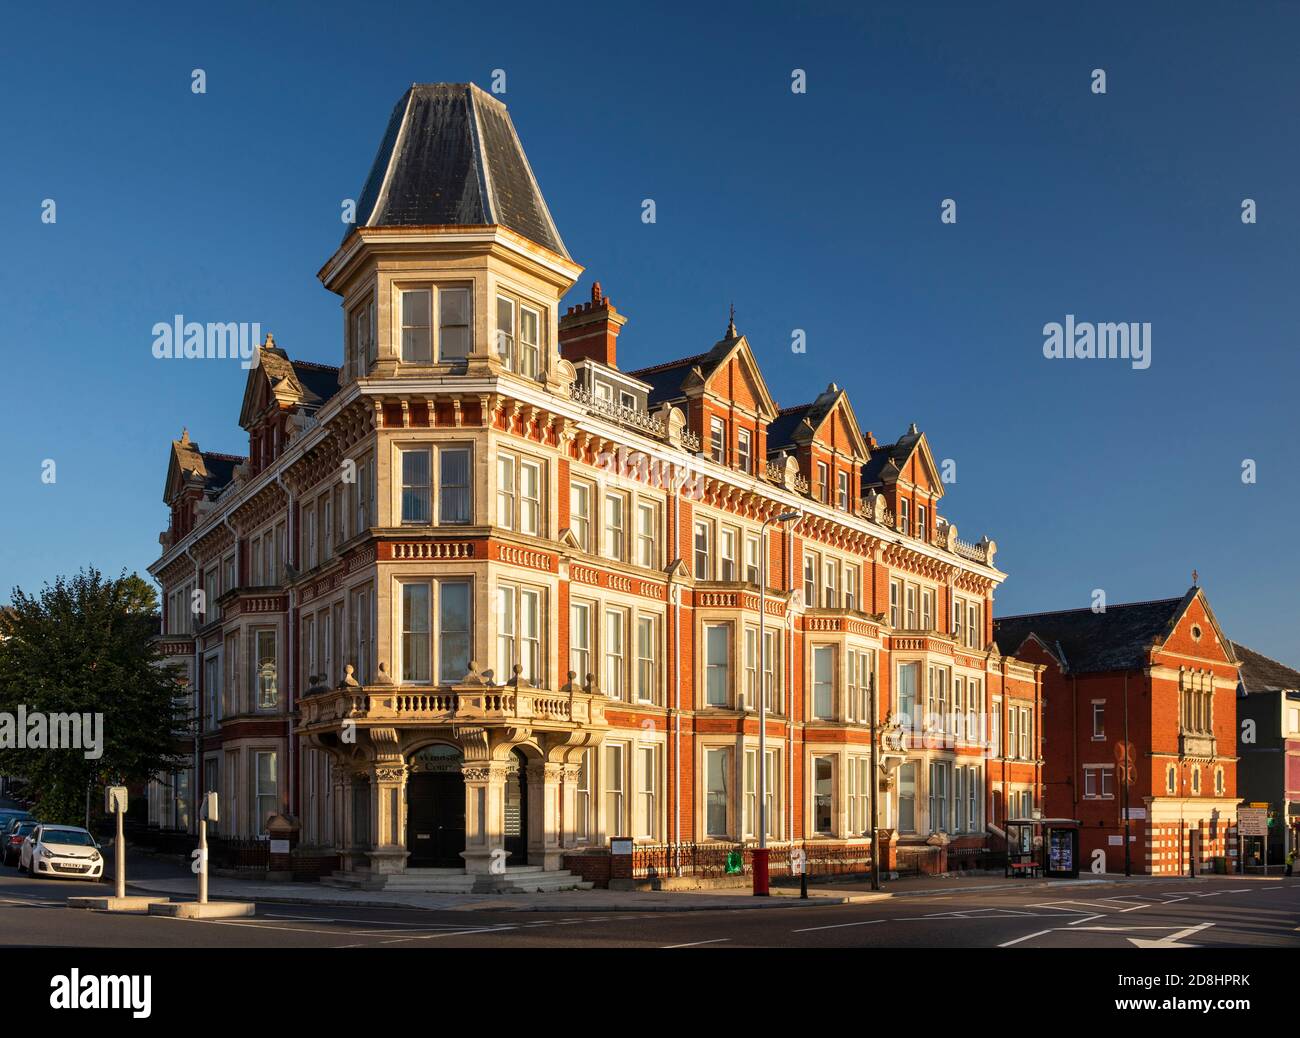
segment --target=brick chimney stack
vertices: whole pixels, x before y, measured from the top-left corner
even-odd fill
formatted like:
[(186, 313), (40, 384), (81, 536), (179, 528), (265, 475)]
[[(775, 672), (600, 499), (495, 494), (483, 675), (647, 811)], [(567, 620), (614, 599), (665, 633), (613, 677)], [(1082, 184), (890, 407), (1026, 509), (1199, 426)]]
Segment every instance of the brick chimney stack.
[(561, 355), (572, 363), (588, 357), (612, 368), (616, 368), (616, 340), (627, 318), (618, 313), (612, 302), (603, 295), (599, 281), (593, 283), (591, 300), (568, 308), (567, 313), (559, 320), (559, 346)]

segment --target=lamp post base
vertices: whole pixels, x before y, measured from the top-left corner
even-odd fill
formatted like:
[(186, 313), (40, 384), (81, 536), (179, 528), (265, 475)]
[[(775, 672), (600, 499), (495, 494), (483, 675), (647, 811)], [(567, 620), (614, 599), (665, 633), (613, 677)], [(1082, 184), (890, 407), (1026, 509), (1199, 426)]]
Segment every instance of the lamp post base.
[(769, 849), (765, 847), (754, 848), (752, 853), (753, 877), (753, 896), (769, 896)]

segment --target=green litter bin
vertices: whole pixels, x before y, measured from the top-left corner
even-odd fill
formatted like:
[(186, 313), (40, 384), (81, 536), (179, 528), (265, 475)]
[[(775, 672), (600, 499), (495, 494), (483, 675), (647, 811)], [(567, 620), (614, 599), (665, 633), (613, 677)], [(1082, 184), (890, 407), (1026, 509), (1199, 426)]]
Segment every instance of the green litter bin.
[(727, 855), (725, 870), (727, 875), (738, 875), (743, 873), (743, 854), (738, 850), (734, 850)]

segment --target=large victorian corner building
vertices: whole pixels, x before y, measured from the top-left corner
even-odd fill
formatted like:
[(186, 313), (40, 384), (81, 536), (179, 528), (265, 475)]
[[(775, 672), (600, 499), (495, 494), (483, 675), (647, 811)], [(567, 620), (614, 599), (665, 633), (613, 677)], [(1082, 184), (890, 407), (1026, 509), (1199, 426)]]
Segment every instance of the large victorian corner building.
[(1088, 863), (1102, 861), (1107, 872), (1125, 871), (1126, 862), (1130, 871), (1165, 876), (1212, 870), (1217, 857), (1236, 865), (1238, 788), (1237, 703), (1238, 656), (1217, 622), (1204, 591), (1195, 585), (1179, 598), (998, 618), (994, 635), (1004, 651), (1044, 665), (1045, 745), (1044, 799), (1047, 813), (1080, 821), (1080, 852)]
[[(341, 370), (292, 360), (269, 337), (250, 372), (241, 418), (251, 446), (247, 459), (204, 453), (186, 436), (174, 443), (165, 497), (173, 513), (154, 572), (166, 598), (164, 643), (192, 676), (196, 717), (193, 771), (153, 785), (150, 816), (159, 826), (186, 827), (195, 788), (223, 794), (222, 834), (258, 836), (274, 815), (296, 827), (302, 845), (335, 850), (342, 869), (371, 879), (420, 867), (498, 873), (500, 863), (601, 875), (613, 837), (631, 839), (643, 868), (690, 870), (755, 836), (763, 813), (778, 872), (785, 847), (863, 861), (872, 843), (870, 797), (879, 790), (877, 823), (890, 866), (923, 867), (964, 850), (971, 858), (1000, 839), (999, 821), (1040, 805), (1041, 666), (1000, 655), (992, 639), (994, 543), (966, 544), (937, 512), (944, 488), (925, 436), (914, 427), (890, 445), (861, 430), (845, 391), (832, 385), (809, 405), (781, 409), (770, 395), (746, 338), (734, 329), (699, 355), (626, 373), (617, 366), (616, 341), (625, 319), (595, 285), (588, 302), (561, 308), (582, 269), (567, 254), (503, 105), (472, 85), (414, 86), (397, 105), (359, 203), (358, 221), (319, 276), (343, 301), (345, 356)], [(766, 704), (766, 812), (759, 812), (759, 696)], [(878, 782), (869, 773), (871, 686), (877, 690)]]

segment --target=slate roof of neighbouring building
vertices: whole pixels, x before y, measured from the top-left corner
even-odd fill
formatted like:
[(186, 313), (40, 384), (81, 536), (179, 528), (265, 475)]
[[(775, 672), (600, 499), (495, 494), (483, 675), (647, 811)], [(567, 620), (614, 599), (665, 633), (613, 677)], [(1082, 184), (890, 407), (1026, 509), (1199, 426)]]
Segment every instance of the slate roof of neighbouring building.
[(1114, 671), (1137, 668), (1145, 665), (1150, 646), (1166, 637), (1196, 591), (1193, 587), (1184, 596), (1156, 601), (1108, 605), (1104, 612), (1095, 612), (1090, 608), (998, 618), (994, 619), (994, 637), (1000, 652), (1013, 656), (1027, 638), (1034, 634), (1055, 654), (1062, 655), (1065, 669), (1074, 673)]
[(1240, 668), (1240, 679), (1247, 693), (1282, 690), (1294, 691), (1300, 689), (1300, 672), (1280, 662), (1265, 656), (1241, 644), (1234, 641), (1232, 645), (1238, 657)]
[(882, 472), (891, 461), (897, 469), (901, 469), (911, 455), (922, 436), (914, 423), (906, 433), (893, 443), (879, 445), (871, 449), (871, 456), (861, 470), (862, 488), (878, 486), (883, 483)]
[(412, 84), (393, 110), (377, 154), (357, 203), (356, 226), (503, 226), (569, 259), (505, 105), (473, 84)]
[(339, 367), (298, 360), (290, 360), (295, 375), (302, 386), (318, 399), (305, 401), (312, 404), (323, 404), (341, 388), (338, 383)]
[(202, 452), (202, 456), (206, 469), (205, 488), (209, 491), (217, 491), (228, 485), (233, 477), (234, 468), (247, 461), (246, 457), (213, 452)]
[(734, 325), (728, 329), (728, 334), (705, 353), (660, 364), (627, 373), (651, 386), (649, 393), (649, 404), (652, 409), (665, 402), (671, 402), (682, 399), (685, 395), (682, 387), (694, 368), (698, 367), (703, 378), (708, 378), (742, 336), (735, 333)]

